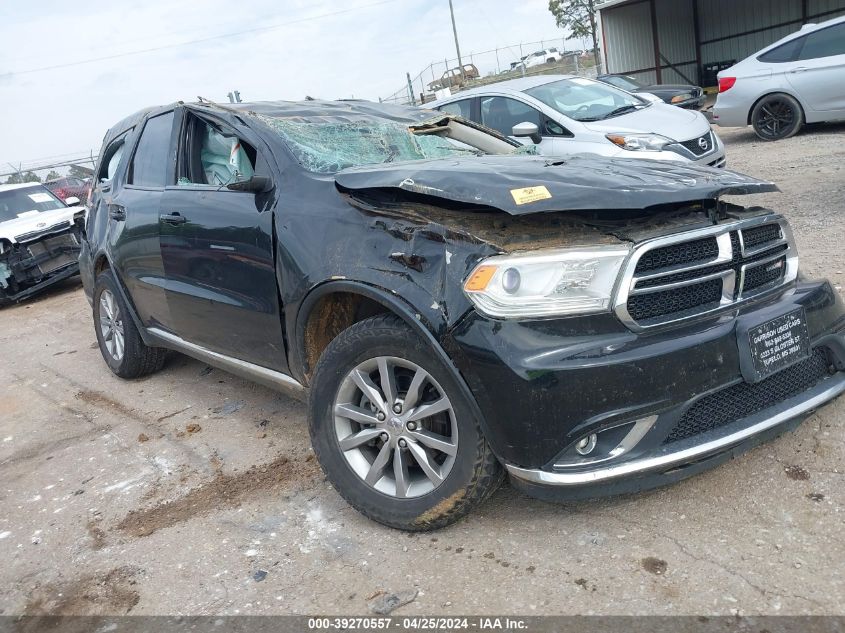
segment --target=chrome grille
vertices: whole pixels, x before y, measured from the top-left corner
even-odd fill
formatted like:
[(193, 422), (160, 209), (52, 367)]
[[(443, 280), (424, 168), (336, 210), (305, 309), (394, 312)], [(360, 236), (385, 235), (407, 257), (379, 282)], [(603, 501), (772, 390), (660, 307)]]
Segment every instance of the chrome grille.
[(647, 241), (636, 248), (626, 268), (614, 305), (617, 314), (631, 329), (645, 329), (683, 320), (728, 307), (794, 280), (797, 275), (798, 258), (789, 226), (783, 218), (767, 216), (688, 232)]

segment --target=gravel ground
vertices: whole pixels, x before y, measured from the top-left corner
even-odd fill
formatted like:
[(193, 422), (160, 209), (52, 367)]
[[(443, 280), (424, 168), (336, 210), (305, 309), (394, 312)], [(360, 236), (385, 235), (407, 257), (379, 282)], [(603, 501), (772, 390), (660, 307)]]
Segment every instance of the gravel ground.
[[(173, 356), (164, 372), (140, 381), (122, 382), (107, 371), (96, 348), (88, 304), (77, 282), (69, 282), (42, 297), (0, 312), (0, 614), (368, 614), (368, 603), (386, 592), (417, 596), (396, 614), (645, 614), (845, 614), (845, 398), (818, 411), (798, 429), (719, 468), (669, 488), (633, 496), (567, 505), (550, 505), (524, 497), (506, 485), (470, 518), (437, 533), (409, 535), (371, 523), (346, 505), (323, 479), (309, 446), (303, 405), (182, 356)], [(759, 143), (750, 130), (723, 130), (731, 168), (778, 182), (784, 191), (750, 201), (782, 210), (793, 223), (807, 276), (828, 276), (841, 291), (845, 280), (845, 126), (814, 126), (795, 138), (775, 144)]]

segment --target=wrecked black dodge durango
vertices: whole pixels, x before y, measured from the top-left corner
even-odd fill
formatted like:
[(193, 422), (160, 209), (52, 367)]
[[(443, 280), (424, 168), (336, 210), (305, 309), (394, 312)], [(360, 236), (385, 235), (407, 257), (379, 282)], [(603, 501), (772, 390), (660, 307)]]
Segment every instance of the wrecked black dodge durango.
[(80, 263), (102, 356), (115, 374), (130, 379), (163, 368), (167, 350), (174, 350), (309, 400), (311, 439), (321, 466), (339, 493), (365, 515), (390, 526), (417, 531), (447, 525), (487, 498), (507, 473), (516, 486), (540, 498), (562, 499), (644, 489), (690, 476), (797, 425), (806, 415), (845, 390), (845, 309), (830, 283), (799, 278), (795, 243), (787, 220), (770, 210), (730, 205), (721, 196), (773, 191), (774, 185), (726, 171), (669, 163), (576, 156), (560, 159), (529, 155), (513, 142), (467, 120), (427, 111), (359, 102), (179, 104), (145, 110), (117, 124), (106, 135)]

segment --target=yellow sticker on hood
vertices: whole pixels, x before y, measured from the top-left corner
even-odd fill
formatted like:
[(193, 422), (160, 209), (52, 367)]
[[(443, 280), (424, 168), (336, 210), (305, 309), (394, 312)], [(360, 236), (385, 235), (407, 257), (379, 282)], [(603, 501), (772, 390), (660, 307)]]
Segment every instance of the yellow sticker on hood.
[(510, 191), (517, 205), (521, 205), (547, 199), (553, 197), (545, 186), (536, 186), (518, 189), (514, 189)]

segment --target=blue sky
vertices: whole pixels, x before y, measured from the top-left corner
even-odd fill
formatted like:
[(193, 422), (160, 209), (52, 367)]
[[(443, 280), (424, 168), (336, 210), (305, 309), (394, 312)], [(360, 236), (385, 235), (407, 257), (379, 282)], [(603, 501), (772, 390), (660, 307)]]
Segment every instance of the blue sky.
[[(416, 75), (433, 61), (455, 57), (447, 0), (380, 0), (348, 0), (342, 3), (319, 0), (207, 0), (203, 2), (174, 2), (170, 0), (131, 2), (93, 0), (82, 3), (47, 1), (36, 4), (3, 2), (0, 20), (0, 164), (23, 162), (97, 148), (106, 129), (128, 114), (145, 106), (182, 100), (194, 101), (198, 95), (225, 103), (228, 91), (238, 88), (245, 100), (359, 97), (376, 100), (401, 88), (407, 72)], [(544, 0), (453, 0), (463, 56), (469, 58), (472, 53), (525, 42), (524, 55), (539, 47), (527, 43), (561, 36)], [(250, 29), (267, 30), (51, 70), (27, 72), (33, 69), (164, 46)], [(497, 70), (496, 55), (471, 55), (483, 73)], [(518, 46), (500, 53), (497, 65), (505, 66), (519, 56)], [(561, 46), (560, 39), (545, 44)]]

